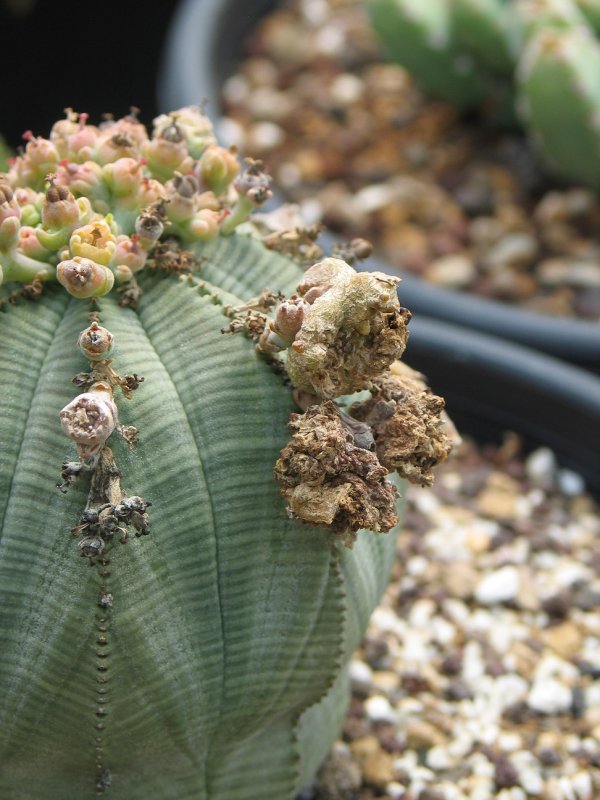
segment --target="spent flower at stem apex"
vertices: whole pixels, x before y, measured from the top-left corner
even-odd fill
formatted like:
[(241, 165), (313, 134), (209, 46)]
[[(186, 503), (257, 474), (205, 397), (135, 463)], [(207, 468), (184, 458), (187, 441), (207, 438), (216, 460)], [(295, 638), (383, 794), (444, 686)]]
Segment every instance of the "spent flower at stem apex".
[(76, 443), (80, 457), (84, 461), (91, 459), (102, 449), (118, 423), (118, 416), (117, 407), (113, 400), (111, 387), (105, 383), (97, 383), (92, 386), (90, 391), (82, 393), (64, 407), (60, 413), (60, 418), (63, 432)]

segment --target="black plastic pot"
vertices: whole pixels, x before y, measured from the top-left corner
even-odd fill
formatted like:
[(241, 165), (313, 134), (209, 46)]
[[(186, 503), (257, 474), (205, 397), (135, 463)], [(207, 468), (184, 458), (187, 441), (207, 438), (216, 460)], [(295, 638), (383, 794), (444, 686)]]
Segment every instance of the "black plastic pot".
[[(224, 81), (233, 71), (235, 64), (243, 55), (243, 43), (261, 18), (278, 5), (277, 0), (183, 0), (175, 16), (169, 32), (159, 80), (159, 106), (165, 111), (208, 98), (207, 112), (218, 122), (220, 91)], [(464, 293), (449, 291), (429, 284), (409, 274), (404, 274), (402, 286), (402, 301), (415, 312), (519, 343), (593, 371), (600, 373), (600, 325), (593, 322), (554, 317), (527, 311)], [(376, 259), (370, 259), (370, 268), (375, 268)], [(377, 267), (389, 272), (384, 263)]]
[(404, 360), (427, 375), (431, 387), (445, 398), (448, 411), (461, 433), (471, 435), (480, 441), (498, 441), (506, 430), (514, 431), (521, 435), (527, 448), (548, 447), (555, 452), (561, 465), (573, 469), (584, 477), (589, 490), (600, 496), (600, 378), (586, 371), (524, 347), (437, 320), (415, 315), (410, 324), (411, 333)]

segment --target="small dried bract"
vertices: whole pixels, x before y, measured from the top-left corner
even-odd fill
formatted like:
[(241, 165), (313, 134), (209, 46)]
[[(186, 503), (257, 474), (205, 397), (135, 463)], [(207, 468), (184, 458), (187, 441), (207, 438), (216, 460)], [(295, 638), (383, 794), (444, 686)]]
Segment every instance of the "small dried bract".
[(400, 306), (396, 288), (399, 279), (379, 272), (359, 273), (340, 259), (328, 258), (310, 268), (298, 288), (298, 293), (308, 304), (300, 328), (287, 354), (286, 368), (294, 385), (323, 398), (332, 398), (364, 389), (396, 359), (400, 357), (405, 348), (408, 335), (407, 326), (411, 314)]
[(179, 274), (190, 272), (197, 268), (199, 264), (199, 259), (192, 251), (182, 248), (178, 241), (174, 237), (170, 237), (158, 243), (151, 252), (147, 262), (147, 268), (150, 269), (162, 270), (168, 273)]
[(220, 331), (224, 333), (236, 333), (243, 331), (254, 341), (258, 342), (262, 337), (268, 323), (266, 312), (270, 311), (276, 304), (284, 299), (284, 294), (265, 288), (258, 297), (251, 298), (246, 302), (237, 306), (226, 305), (223, 310), (226, 315), (232, 318), (231, 323)]
[(339, 410), (331, 400), (312, 406), (303, 414), (293, 414), (289, 426), (293, 433), (292, 439), (283, 449), (275, 466), (275, 474), (292, 515), (312, 525), (321, 525), (330, 528), (348, 546), (352, 546), (357, 530), (364, 528), (377, 532), (388, 532), (398, 521), (395, 508), (396, 489), (386, 478), (388, 471), (379, 463), (376, 454), (356, 445), (353, 431), (344, 422)]
[(373, 381), (371, 399), (351, 406), (350, 413), (353, 417), (369, 425), (374, 435), (377, 455), (380, 463), (390, 471), (396, 470), (401, 476), (416, 484), (429, 487), (433, 481), (432, 468), (446, 459), (453, 445), (453, 433), (444, 414), (444, 399), (434, 394), (427, 386), (422, 375), (400, 362), (394, 362), (387, 373)]
[(323, 225), (314, 225), (306, 227), (298, 227), (291, 230), (278, 231), (267, 234), (263, 238), (263, 243), (268, 249), (277, 251), (294, 260), (302, 266), (307, 267), (323, 256), (323, 248), (316, 242), (323, 229)]

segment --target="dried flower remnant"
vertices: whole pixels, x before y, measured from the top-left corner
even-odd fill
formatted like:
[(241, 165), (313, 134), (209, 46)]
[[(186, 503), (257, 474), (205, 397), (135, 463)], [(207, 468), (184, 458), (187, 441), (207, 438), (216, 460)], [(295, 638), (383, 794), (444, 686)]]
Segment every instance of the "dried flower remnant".
[(395, 470), (410, 481), (423, 486), (430, 486), (433, 481), (432, 468), (447, 458), (453, 445), (453, 432), (444, 413), (444, 399), (434, 394), (426, 385), (422, 375), (397, 360), (391, 366), (389, 371), (373, 381), (371, 389), (372, 397), (367, 401), (353, 404), (349, 410), (353, 417), (368, 424), (373, 431), (378, 459), (390, 471)]
[(64, 433), (76, 443), (81, 460), (86, 461), (94, 457), (102, 449), (118, 423), (118, 414), (116, 405), (113, 400), (111, 386), (105, 383), (96, 383), (88, 391), (81, 394), (64, 407), (60, 413), (61, 423)]
[(377, 532), (388, 532), (398, 521), (395, 510), (396, 488), (385, 479), (389, 471), (381, 465), (374, 453), (357, 445), (351, 428), (345, 424), (339, 410), (332, 401), (327, 400), (319, 405), (313, 405), (303, 414), (293, 414), (289, 426), (293, 433), (292, 439), (281, 452), (275, 467), (275, 474), (292, 515), (310, 524), (328, 526), (347, 546), (352, 547), (357, 530), (364, 528)]
[(408, 336), (407, 325), (411, 314), (400, 306), (396, 289), (399, 279), (380, 273), (359, 273), (340, 259), (328, 258), (310, 268), (298, 288), (298, 293), (309, 305), (303, 316), (302, 325), (287, 353), (286, 369), (295, 386), (323, 398), (332, 398), (362, 390), (404, 352)]
[(114, 340), (113, 334), (105, 328), (101, 326), (94, 320), (89, 327), (80, 333), (78, 340), (78, 345), (83, 355), (91, 361), (105, 360), (111, 356), (113, 348)]
[(309, 305), (304, 299), (293, 294), (291, 297), (281, 303), (277, 309), (275, 319), (270, 321), (264, 328), (257, 345), (259, 352), (269, 354), (280, 352), (290, 347), (301, 328), (305, 313)]

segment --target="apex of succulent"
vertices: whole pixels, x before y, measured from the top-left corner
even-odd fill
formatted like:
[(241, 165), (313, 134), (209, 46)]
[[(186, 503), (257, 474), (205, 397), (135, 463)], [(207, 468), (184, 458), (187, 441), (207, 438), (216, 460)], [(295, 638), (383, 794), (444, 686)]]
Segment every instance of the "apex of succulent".
[(48, 139), (25, 132), (26, 147), (5, 173), (0, 173), (0, 271), (4, 282), (58, 281), (75, 297), (96, 297), (108, 293), (114, 285), (127, 281), (146, 264), (148, 254), (163, 234), (176, 236), (184, 245), (229, 234), (270, 196), (267, 176), (256, 163), (242, 171), (235, 151), (216, 146), (210, 121), (198, 107), (190, 107), (156, 118), (151, 136), (133, 113), (119, 120), (108, 119), (99, 126), (89, 124), (87, 115), (67, 110), (65, 118), (54, 125)]
[(426, 92), (449, 101), (462, 109), (481, 108), (485, 114), (496, 122), (514, 124), (520, 121), (549, 166), (563, 176), (598, 186), (600, 181), (600, 43), (597, 37), (600, 30), (600, 3), (596, 0), (452, 0), (369, 0), (373, 24), (390, 56), (406, 67)]

